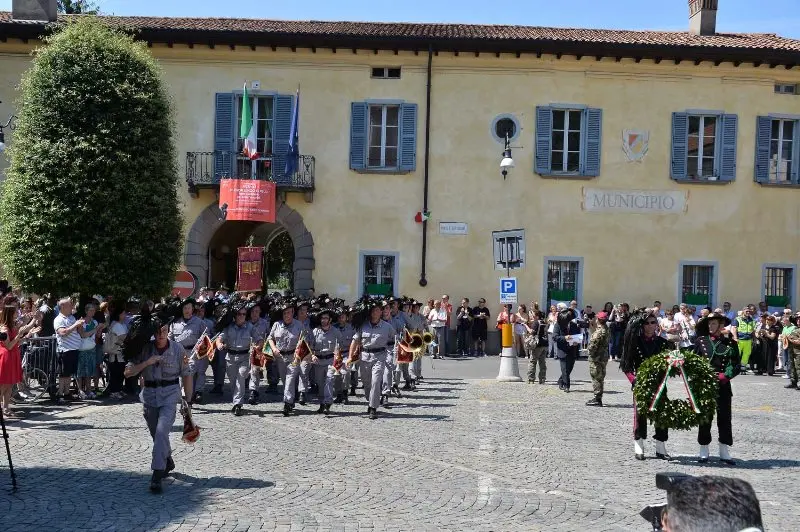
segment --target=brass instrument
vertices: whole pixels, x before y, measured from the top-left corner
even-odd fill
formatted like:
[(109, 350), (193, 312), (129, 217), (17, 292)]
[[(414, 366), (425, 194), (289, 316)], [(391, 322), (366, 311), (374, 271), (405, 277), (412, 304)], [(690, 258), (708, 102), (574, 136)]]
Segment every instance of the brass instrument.
[(429, 346), (433, 341), (434, 338), (432, 333), (427, 330), (423, 332), (422, 337), (423, 342), (425, 347)]
[(422, 335), (415, 333), (412, 334), (407, 328), (404, 328), (403, 333), (403, 339), (398, 343), (399, 348), (396, 360), (398, 364), (405, 364), (410, 363), (421, 356), (421, 353), (425, 346)]

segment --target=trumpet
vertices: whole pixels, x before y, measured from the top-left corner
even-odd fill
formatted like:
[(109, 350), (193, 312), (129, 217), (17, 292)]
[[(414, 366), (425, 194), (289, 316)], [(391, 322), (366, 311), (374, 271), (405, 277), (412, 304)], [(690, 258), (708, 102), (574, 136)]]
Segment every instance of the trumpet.
[(428, 331), (424, 331), (422, 335), (422, 339), (425, 347), (429, 346), (433, 341), (433, 334)]

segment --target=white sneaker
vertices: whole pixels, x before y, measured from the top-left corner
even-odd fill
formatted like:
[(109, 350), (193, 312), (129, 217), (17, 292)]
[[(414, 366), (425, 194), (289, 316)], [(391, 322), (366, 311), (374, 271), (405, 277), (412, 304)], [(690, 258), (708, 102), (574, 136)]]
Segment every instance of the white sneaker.
[(670, 455), (667, 452), (665, 442), (657, 440), (655, 440), (655, 444), (656, 452), (657, 457), (663, 459), (670, 459)]
[(720, 460), (725, 463), (731, 465), (735, 463), (731, 455), (730, 456), (729, 445), (720, 443), (719, 446), (719, 452)]
[(783, 378), (785, 379), (789, 379), (790, 378), (790, 374), (789, 376), (788, 372), (784, 374)]
[(644, 460), (644, 439), (636, 439), (634, 441), (635, 457), (640, 460)]

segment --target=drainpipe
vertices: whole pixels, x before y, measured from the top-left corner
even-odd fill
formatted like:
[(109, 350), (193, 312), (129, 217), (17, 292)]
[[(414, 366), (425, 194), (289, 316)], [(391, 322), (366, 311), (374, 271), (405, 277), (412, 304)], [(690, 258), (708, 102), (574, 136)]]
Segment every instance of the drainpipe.
[[(427, 71), (426, 106), (425, 139), (424, 170), (423, 212), (428, 212), (429, 165), (430, 133), (430, 128), (432, 73), (432, 64), (433, 52), (432, 45), (429, 45)], [(421, 265), (421, 272), (419, 281), (419, 285), (424, 288), (427, 284), (426, 273), (427, 232), (428, 223), (425, 219), (422, 223), (422, 242)]]

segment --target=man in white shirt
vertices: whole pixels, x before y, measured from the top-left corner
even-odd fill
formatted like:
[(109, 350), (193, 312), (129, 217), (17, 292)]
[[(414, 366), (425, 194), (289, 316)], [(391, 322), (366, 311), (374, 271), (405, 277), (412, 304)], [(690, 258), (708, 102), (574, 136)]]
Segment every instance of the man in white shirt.
[(59, 366), (59, 382), (57, 394), (57, 403), (61, 405), (65, 404), (65, 396), (68, 396), (72, 377), (77, 371), (79, 351), (81, 344), (81, 337), (77, 330), (84, 324), (84, 319), (76, 320), (73, 314), (73, 304), (70, 298), (64, 298), (58, 302), (59, 314), (54, 320), (54, 328), (56, 333), (57, 349), (57, 358)]
[(679, 327), (680, 343), (680, 347), (685, 348), (693, 347), (693, 340), (695, 324), (695, 321), (690, 312), (689, 307), (684, 303), (680, 303), (680, 312), (673, 317), (675, 324)]

